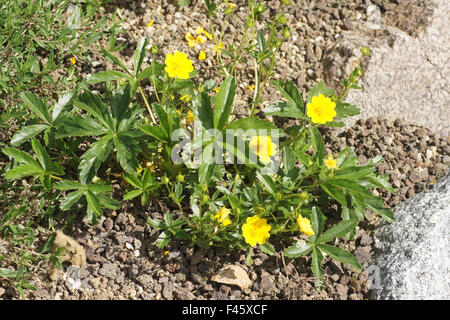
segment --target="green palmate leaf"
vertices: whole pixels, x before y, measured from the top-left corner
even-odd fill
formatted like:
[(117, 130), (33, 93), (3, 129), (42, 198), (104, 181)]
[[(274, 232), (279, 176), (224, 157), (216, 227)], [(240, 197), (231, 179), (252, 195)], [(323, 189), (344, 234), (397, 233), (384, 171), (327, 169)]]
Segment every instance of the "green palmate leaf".
[(365, 180), (371, 183), (376, 187), (385, 189), (393, 193), (395, 192), (395, 189), (393, 188), (389, 182), (389, 175), (381, 176), (373, 174), (369, 175), (370, 176), (365, 177)]
[(266, 108), (263, 111), (266, 115), (295, 118), (304, 118), (304, 115), (298, 107), (298, 106), (291, 103), (289, 103), (282, 101), (283, 102), (278, 102), (274, 105)]
[(50, 171), (51, 169), (51, 160), (47, 152), (36, 138), (32, 138), (32, 146), (33, 150), (36, 154), (38, 160), (45, 171)]
[(137, 77), (140, 71), (142, 63), (146, 55), (146, 47), (148, 43), (147, 37), (143, 37), (139, 42), (134, 53), (134, 67), (135, 77)]
[(128, 69), (124, 63), (118, 58), (113, 54), (102, 48), (101, 50), (101, 54), (104, 56), (114, 64), (120, 66), (125, 72), (131, 76), (132, 74)]
[(171, 237), (171, 234), (164, 231), (162, 232), (161, 232), (156, 242), (157, 246), (162, 249), (163, 248), (167, 245)]
[(143, 190), (141, 189), (137, 190), (134, 190), (127, 192), (124, 196), (123, 200), (130, 200), (138, 196), (140, 196), (143, 192)]
[(339, 179), (344, 179), (355, 180), (369, 175), (375, 171), (375, 167), (370, 165), (365, 165), (367, 166), (358, 166), (346, 167), (346, 168), (335, 171), (334, 176)]
[(220, 88), (219, 94), (217, 95), (214, 110), (214, 128), (219, 130), (223, 130), (228, 120), (230, 114), (232, 110), (235, 96), (236, 88), (237, 87), (235, 79), (229, 75), (224, 81)]
[(274, 194), (276, 193), (277, 189), (275, 182), (272, 179), (269, 175), (262, 175), (258, 170), (256, 173), (256, 176), (261, 183), (269, 193)]
[(269, 243), (267, 242), (262, 245), (260, 245), (261, 251), (269, 255), (276, 255), (276, 253), (275, 248)]
[(156, 112), (158, 116), (160, 125), (164, 132), (167, 137), (170, 137), (172, 133), (172, 125), (171, 120), (169, 115), (160, 104), (156, 103), (153, 103), (152, 106), (153, 108)]
[(147, 222), (154, 228), (160, 230), (166, 229), (167, 227), (165, 223), (161, 220), (157, 219), (154, 219), (148, 218)]
[(41, 167), (37, 161), (30, 155), (25, 152), (22, 151), (15, 148), (6, 147), (3, 149), (3, 153), (15, 159), (17, 162), (26, 164), (33, 165), (37, 168), (41, 168)]
[(49, 174), (43, 174), (39, 176), (41, 183), (44, 188), (45, 191), (50, 192), (51, 190), (51, 179)]
[(313, 148), (318, 160), (321, 166), (325, 157), (325, 150), (321, 134), (316, 126), (310, 126), (310, 130), (312, 141)]
[(321, 189), (322, 189), (331, 197), (337, 201), (343, 206), (347, 206), (347, 203), (345, 195), (342, 190), (335, 186), (331, 184), (329, 184), (325, 182), (325, 183), (320, 184)]
[(335, 239), (336, 238), (345, 236), (346, 234), (355, 229), (356, 225), (358, 224), (358, 220), (349, 220), (341, 222), (339, 224), (334, 226), (322, 234), (320, 236), (317, 240), (318, 243), (326, 243), (331, 241)]
[(106, 195), (106, 194), (98, 193), (100, 194), (96, 194), (97, 199), (103, 208), (104, 207), (109, 208), (109, 209), (116, 210), (120, 208), (120, 206), (119, 202), (109, 196)]
[(359, 115), (360, 113), (360, 109), (357, 107), (353, 105), (346, 103), (342, 103), (342, 102), (338, 104), (335, 109), (336, 113), (336, 118), (340, 119), (352, 116)]
[(312, 101), (312, 97), (322, 94), (327, 97), (328, 97), (335, 93), (335, 90), (331, 89), (332, 88), (327, 88), (324, 82), (321, 81), (315, 85), (311, 90), (309, 93), (307, 101), (308, 103)]
[(379, 215), (385, 220), (388, 222), (393, 222), (394, 220), (394, 213), (389, 209), (385, 207), (382, 199), (369, 196), (371, 197), (364, 197), (364, 200), (367, 206), (375, 213)]
[(283, 169), (286, 175), (287, 174), (295, 167), (295, 155), (291, 148), (289, 146), (285, 146), (283, 149), (283, 160), (282, 158), (283, 164)]
[(321, 266), (323, 260), (323, 256), (319, 250), (314, 246), (312, 250), (313, 251), (312, 258), (312, 268), (313, 274), (316, 279), (316, 288), (320, 289), (323, 286), (322, 277), (324, 274), (324, 272)]
[(281, 131), (275, 126), (275, 124), (266, 120), (255, 117), (250, 117), (252, 118), (243, 118), (235, 120), (228, 125), (227, 129), (232, 129), (234, 130), (239, 129), (246, 130), (250, 129), (259, 130), (267, 130), (266, 134), (269, 135), (272, 133), (272, 130), (280, 133), (281, 135)]
[(44, 173), (44, 169), (39, 166), (37, 166), (33, 164), (25, 164), (27, 165), (22, 165), (18, 167), (11, 169), (10, 170), (6, 172), (5, 177), (8, 179), (17, 179), (28, 176), (36, 176)]
[(308, 243), (306, 243), (302, 246), (300, 246), (294, 245), (289, 247), (284, 250), (283, 254), (289, 258), (295, 258), (309, 254), (313, 249), (313, 248), (312, 244)]
[(358, 260), (354, 255), (347, 251), (330, 245), (324, 244), (319, 244), (318, 246), (319, 250), (320, 250), (328, 255), (332, 258), (344, 263), (352, 265), (355, 269), (360, 270), (361, 270), (361, 267)]
[(214, 119), (213, 110), (211, 106), (210, 99), (209, 95), (207, 93), (203, 92), (196, 97), (193, 101), (194, 111), (196, 121), (200, 121), (201, 126), (206, 130), (214, 128)]
[(65, 180), (61, 181), (59, 181), (54, 184), (55, 189), (64, 191), (78, 189), (83, 188), (84, 186), (83, 184), (77, 181)]
[(98, 120), (104, 127), (108, 128), (112, 131), (115, 131), (114, 124), (112, 120), (111, 116), (106, 105), (104, 105), (100, 98), (89, 91), (85, 91), (76, 101), (75, 99), (74, 105), (88, 112)]
[(50, 127), (49, 126), (45, 124), (38, 124), (34, 125), (31, 125), (24, 127), (19, 131), (14, 134), (10, 142), (12, 146), (18, 146), (29, 139), (34, 137), (46, 129)]
[(141, 131), (142, 131), (146, 134), (158, 140), (165, 142), (169, 142), (169, 138), (165, 132), (166, 131), (164, 131), (158, 127), (148, 125), (144, 125), (140, 127)]
[(39, 117), (46, 123), (50, 125), (51, 123), (51, 119), (46, 106), (43, 104), (41, 100), (32, 93), (28, 92), (25, 92), (20, 94), (21, 99), (22, 99), (27, 106)]
[(314, 236), (310, 239), (315, 242), (322, 232), (324, 225), (324, 217), (322, 212), (315, 206), (312, 207), (311, 220), (311, 226), (314, 232)]
[(123, 136), (114, 137), (114, 142), (116, 150), (116, 156), (122, 168), (126, 171), (135, 172), (139, 164), (137, 160), (137, 157), (140, 150), (137, 144), (136, 140), (129, 137)]
[(67, 93), (60, 97), (57, 103), (54, 105), (52, 113), (52, 120), (55, 121), (59, 116), (66, 106), (71, 102), (74, 95), (74, 93), (72, 92), (67, 92)]
[(298, 89), (291, 80), (285, 81), (279, 80), (276, 84), (276, 85), (278, 89), (285, 99), (287, 99), (289, 103), (297, 107), (297, 108), (303, 117), (304, 113), (304, 108), (303, 99)]
[(65, 211), (70, 209), (74, 204), (78, 202), (81, 197), (84, 196), (84, 192), (86, 191), (81, 189), (70, 193), (65, 196), (60, 203), (60, 206), (61, 210)]
[(327, 185), (332, 185), (349, 191), (352, 193), (356, 193), (367, 196), (372, 196), (372, 193), (368, 190), (356, 182), (349, 180), (340, 179), (336, 178), (333, 178), (326, 181)]
[(143, 188), (143, 184), (139, 178), (135, 175), (131, 173), (125, 172), (123, 172), (123, 175), (125, 179), (128, 183), (136, 188)]
[(87, 190), (85, 194), (88, 205), (89, 208), (95, 212), (99, 216), (103, 214), (102, 206), (101, 205), (94, 193), (89, 190)]
[(57, 131), (55, 135), (56, 139), (59, 139), (71, 136), (73, 137), (86, 136), (96, 136), (104, 134), (106, 131), (98, 122), (93, 119), (89, 117), (63, 117), (58, 122), (58, 127)]
[(92, 75), (87, 79), (87, 83), (92, 84), (109, 81), (113, 81), (117, 80), (122, 79), (132, 80), (132, 78), (128, 75), (122, 72), (113, 70), (109, 70), (107, 71), (103, 71)]
[(79, 169), (79, 178), (81, 183), (85, 184), (89, 184), (92, 180), (96, 174), (99, 167), (107, 158), (112, 149), (113, 145), (110, 137), (106, 136), (91, 145), (91, 148), (82, 155), (80, 159), (81, 159), (78, 169)]
[(112, 186), (104, 183), (93, 183), (95, 184), (90, 184), (86, 186), (87, 189), (97, 194), (98, 193), (106, 193), (112, 191)]

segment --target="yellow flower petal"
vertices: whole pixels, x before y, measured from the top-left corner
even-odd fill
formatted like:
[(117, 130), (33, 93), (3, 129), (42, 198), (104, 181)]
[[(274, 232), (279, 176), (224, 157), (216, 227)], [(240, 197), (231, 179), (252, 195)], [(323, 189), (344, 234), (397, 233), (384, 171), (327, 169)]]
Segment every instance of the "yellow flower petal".
[(333, 120), (336, 115), (335, 106), (336, 108), (336, 103), (329, 98), (324, 96), (322, 93), (318, 95), (313, 97), (311, 102), (307, 104), (307, 116), (310, 117), (312, 122), (322, 124), (333, 121)]
[(180, 79), (189, 79), (189, 73), (194, 70), (192, 61), (188, 59), (186, 54), (177, 51), (173, 54), (167, 54), (165, 61), (166, 66), (165, 70), (171, 78), (176, 77)]
[(260, 219), (257, 215), (247, 218), (246, 223), (242, 225), (242, 234), (246, 242), (253, 247), (257, 244), (264, 244), (270, 236), (269, 230), (270, 232), (271, 226), (267, 224), (267, 219)]
[(324, 159), (324, 162), (328, 169), (337, 169), (337, 159), (333, 159), (333, 156), (330, 154), (328, 158), (329, 159)]
[(304, 218), (300, 215), (297, 220), (297, 223), (301, 231), (302, 232), (309, 236), (315, 235), (314, 234), (314, 232), (311, 226), (310, 220), (306, 218)]
[(154, 20), (152, 19), (148, 24), (147, 22), (147, 27), (151, 27), (154, 23)]
[(206, 53), (202, 50), (199, 55), (198, 58), (201, 62), (202, 61), (206, 59)]

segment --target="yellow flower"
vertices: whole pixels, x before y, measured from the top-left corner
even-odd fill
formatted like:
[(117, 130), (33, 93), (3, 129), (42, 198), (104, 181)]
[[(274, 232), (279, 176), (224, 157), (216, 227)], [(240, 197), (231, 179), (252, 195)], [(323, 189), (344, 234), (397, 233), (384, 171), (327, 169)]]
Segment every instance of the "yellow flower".
[(248, 89), (251, 91), (255, 90), (254, 89), (254, 86), (256, 85), (253, 84), (249, 86), (248, 85)]
[(214, 45), (213, 49), (214, 51), (218, 52), (223, 49), (224, 49), (224, 45), (223, 43), (219, 43), (218, 47), (217, 45)]
[(186, 122), (188, 125), (194, 122), (194, 115), (190, 109), (186, 115), (185, 120), (186, 118)]
[(188, 32), (185, 37), (185, 38), (188, 42), (189, 47), (194, 47), (196, 43), (196, 41), (195, 36), (194, 38), (190, 32)]
[(205, 60), (206, 58), (206, 53), (202, 50), (199, 55), (198, 58), (200, 61)]
[(215, 214), (215, 218), (224, 226), (231, 224), (231, 219), (230, 221), (229, 216), (231, 212), (231, 210), (225, 207), (221, 207), (216, 216)]
[(195, 39), (195, 43), (199, 45), (205, 42), (206, 42), (206, 38), (205, 37), (200, 35), (201, 36), (197, 36)]
[(327, 122), (331, 122), (336, 115), (335, 109), (336, 105), (330, 98), (326, 97), (322, 94), (317, 95), (319, 96), (314, 96), (311, 102), (307, 104), (307, 116), (311, 118), (312, 122), (315, 123), (323, 124)]
[(199, 26), (198, 28), (197, 26), (196, 33), (197, 34), (201, 34), (205, 35), (210, 41), (212, 39), (212, 35), (209, 33), (205, 31), (203, 27)]
[(250, 141), (249, 145), (255, 152), (258, 155), (261, 162), (266, 163), (270, 162), (270, 157), (276, 153), (277, 145), (271, 142), (271, 137), (269, 136), (254, 136)]
[(151, 27), (154, 23), (154, 20), (152, 19), (148, 24), (147, 22), (147, 27)]
[(267, 219), (260, 219), (257, 215), (247, 218), (246, 223), (242, 227), (242, 234), (244, 237), (245, 241), (253, 247), (257, 245), (257, 243), (263, 245), (270, 236), (269, 230), (271, 230), (271, 226), (267, 224)]
[(189, 95), (188, 94), (184, 94), (186, 95), (181, 96), (179, 100), (182, 101), (186, 102), (187, 103), (191, 101), (191, 99)]
[(330, 154), (328, 158), (329, 159), (324, 159), (324, 162), (328, 169), (337, 169), (337, 159), (333, 159), (333, 156)]
[(137, 173), (141, 173), (143, 170), (143, 168), (142, 167), (138, 167), (136, 170)]
[(75, 57), (71, 57), (70, 62), (74, 65), (75, 65), (77, 60), (76, 59)]
[(216, 93), (219, 93), (220, 91), (219, 87), (215, 87), (214, 89)]
[(228, 7), (233, 10), (234, 8), (235, 10), (236, 4), (232, 3), (228, 3)]
[(314, 234), (314, 232), (311, 226), (310, 220), (306, 218), (303, 218), (300, 214), (299, 217), (297, 219), (297, 223), (301, 231), (302, 232), (309, 236), (315, 235)]
[(169, 250), (168, 252), (167, 250), (163, 252), (163, 254), (165, 257), (168, 253), (169, 255)]
[(167, 54), (165, 61), (166, 66), (165, 70), (171, 78), (177, 77), (180, 79), (189, 79), (189, 73), (194, 70), (192, 61), (188, 59), (186, 54), (177, 51), (173, 54)]

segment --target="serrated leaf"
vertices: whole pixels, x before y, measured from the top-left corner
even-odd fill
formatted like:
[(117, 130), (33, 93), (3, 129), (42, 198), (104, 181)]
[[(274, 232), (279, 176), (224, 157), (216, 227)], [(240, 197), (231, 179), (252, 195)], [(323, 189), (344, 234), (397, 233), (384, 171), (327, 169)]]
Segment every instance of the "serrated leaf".
[(295, 245), (289, 247), (284, 250), (283, 254), (289, 258), (297, 258), (301, 256), (304, 256), (308, 254), (313, 250), (313, 246), (309, 243), (307, 243), (303, 246), (299, 246), (299, 247)]
[(78, 190), (68, 194), (61, 200), (60, 205), (61, 210), (65, 211), (70, 209), (84, 194), (84, 190)]
[(311, 90), (309, 93), (307, 100), (308, 103), (312, 101), (312, 97), (322, 94), (327, 97), (331, 96), (334, 92), (335, 94), (335, 90), (326, 87), (325, 83), (322, 81), (321, 81), (315, 85)]
[(376, 170), (374, 167), (370, 165), (365, 165), (367, 166), (354, 166), (336, 170), (334, 173), (334, 177), (341, 179), (344, 179), (355, 180), (369, 175)]
[(98, 122), (93, 119), (89, 117), (65, 117), (58, 120), (58, 128), (55, 135), (55, 139), (59, 139), (71, 136), (73, 137), (88, 136), (97, 136), (105, 133), (105, 128), (101, 126)]
[(358, 220), (346, 220), (334, 226), (322, 234), (320, 236), (317, 240), (318, 243), (326, 243), (331, 241), (337, 238), (345, 236), (347, 233), (355, 229), (356, 225), (358, 224)]
[(21, 98), (28, 107), (40, 118), (46, 123), (50, 125), (51, 124), (51, 120), (46, 106), (43, 104), (41, 100), (32, 93), (28, 92), (24, 92), (20, 94)]
[(331, 178), (333, 179), (328, 179), (326, 183), (328, 185), (332, 185), (349, 191), (353, 193), (358, 193), (367, 196), (372, 196), (372, 193), (368, 190), (356, 182), (349, 180), (340, 179), (336, 178)]
[(74, 105), (81, 109), (85, 110), (89, 113), (106, 128), (108, 128), (112, 131), (115, 130), (113, 121), (109, 112), (108, 113), (108, 108), (101, 100), (98, 96), (93, 94), (89, 91), (85, 91), (78, 99), (74, 101)]
[(10, 142), (10, 144), (14, 146), (18, 146), (29, 139), (34, 137), (46, 129), (50, 127), (49, 126), (45, 124), (37, 124), (35, 125), (31, 125), (23, 127), (23, 128), (14, 134)]
[(125, 179), (128, 183), (136, 188), (142, 188), (143, 186), (143, 185), (140, 179), (134, 174), (132, 174), (127, 172), (123, 172), (123, 175)]
[(352, 116), (359, 115), (360, 113), (360, 109), (357, 107), (348, 103), (344, 103), (340, 102), (335, 108), (336, 114), (336, 118), (339, 119), (346, 118)]
[(5, 175), (6, 179), (17, 179), (28, 176), (36, 176), (44, 173), (44, 169), (33, 164), (25, 164), (27, 165), (22, 165), (7, 171)]
[(390, 223), (394, 221), (394, 213), (389, 209), (385, 207), (384, 206), (383, 200), (379, 198), (375, 198), (371, 196), (372, 197), (364, 197), (364, 200), (367, 206), (375, 213), (379, 215), (386, 221)]
[(16, 160), (17, 162), (22, 163), (33, 165), (38, 168), (40, 168), (39, 164), (32, 156), (25, 152), (18, 149), (9, 147), (5, 147), (3, 150), (3, 153)]
[(60, 97), (56, 104), (54, 105), (52, 113), (52, 120), (55, 121), (59, 116), (63, 110), (71, 101), (74, 95), (74, 93), (72, 92), (67, 92), (67, 93)]
[(142, 63), (146, 55), (146, 47), (148, 43), (147, 37), (143, 37), (139, 42), (134, 53), (133, 60), (134, 58), (134, 65), (135, 77), (137, 77), (140, 71)]
[(313, 148), (316, 155), (320, 165), (322, 165), (324, 157), (325, 157), (325, 150), (321, 134), (316, 126), (310, 126), (310, 130), (312, 141)]
[(214, 110), (214, 128), (215, 128), (221, 131), (225, 126), (232, 110), (235, 96), (236, 88), (237, 87), (235, 79), (229, 75), (224, 81), (220, 88), (219, 94), (217, 95)]
[(136, 172), (136, 170), (139, 165), (137, 158), (138, 154), (140, 150), (135, 139), (130, 138), (125, 136), (119, 136), (118, 138), (114, 137), (114, 143), (116, 150), (116, 156), (118, 161), (121, 166), (125, 171)]
[(120, 79), (124, 79), (131, 80), (132, 78), (128, 75), (122, 72), (113, 70), (110, 70), (106, 71), (102, 71), (94, 74), (89, 77), (86, 81), (90, 84), (101, 83), (99, 82), (115, 81)]
[(289, 103), (297, 107), (297, 108), (301, 114), (302, 115), (304, 115), (304, 110), (303, 99), (298, 89), (291, 80), (285, 81), (281, 80), (276, 83), (277, 88), (283, 96), (284, 98), (288, 100)]
[(81, 183), (85, 184), (89, 184), (92, 180), (96, 174), (98, 169), (102, 163), (106, 160), (112, 148), (111, 138), (107, 136), (103, 138), (92, 144), (90, 149), (83, 154), (80, 159), (81, 159), (78, 169), (79, 169), (79, 179)]
[(347, 203), (345, 195), (340, 189), (335, 186), (326, 183), (326, 182), (321, 184), (320, 185), (321, 189), (325, 191), (329, 196), (337, 201), (343, 206), (347, 206)]
[(304, 118), (304, 114), (301, 111), (296, 105), (282, 101), (281, 102), (277, 102), (276, 104), (263, 109), (263, 111), (266, 115), (283, 117), (296, 118), (294, 119)]
[(143, 190), (141, 189), (137, 190), (133, 190), (128, 192), (124, 195), (123, 200), (130, 200), (142, 194), (143, 192)]
[(32, 138), (32, 147), (37, 157), (39, 162), (46, 172), (50, 171), (52, 166), (51, 164), (51, 160), (48, 154), (44, 148), (36, 138)]
[(266, 242), (262, 245), (260, 245), (260, 247), (261, 251), (269, 255), (275, 255), (277, 254), (274, 247), (270, 243)]
[(59, 181), (54, 184), (55, 189), (63, 191), (78, 189), (85, 187), (84, 185), (77, 181), (67, 180), (62, 180), (64, 181)]
[(344, 263), (352, 265), (355, 269), (360, 270), (362, 269), (358, 260), (354, 255), (347, 251), (330, 245), (324, 244), (319, 244), (317, 247), (332, 258)]
[(102, 206), (101, 205), (94, 193), (88, 190), (87, 190), (85, 194), (88, 205), (91, 209), (92, 210), (99, 216), (103, 214)]

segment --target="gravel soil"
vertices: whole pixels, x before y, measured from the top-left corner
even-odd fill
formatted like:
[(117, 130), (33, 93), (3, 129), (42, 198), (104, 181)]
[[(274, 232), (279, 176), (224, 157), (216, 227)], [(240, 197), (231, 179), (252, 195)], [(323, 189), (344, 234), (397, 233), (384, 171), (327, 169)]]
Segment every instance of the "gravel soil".
[[(252, 299), (363, 299), (371, 297), (366, 283), (368, 276), (366, 272), (356, 272), (349, 267), (328, 259), (324, 263), (327, 286), (323, 291), (315, 291), (309, 258), (290, 259), (279, 256), (269, 256), (255, 249), (254, 265), (246, 267), (244, 252), (230, 253), (218, 248), (200, 249), (173, 240), (165, 252), (155, 246), (158, 233), (146, 223), (148, 217), (162, 218), (161, 209), (155, 204), (143, 209), (138, 202), (126, 202), (120, 210), (106, 212), (98, 225), (91, 227), (80, 214), (63, 232), (84, 246), (87, 264), (80, 269), (81, 282), (75, 286), (67, 270), (68, 262), (63, 263), (64, 271), (52, 281), (49, 276), (49, 267), (45, 261), (31, 267), (32, 283), (37, 287), (37, 291), (26, 291), (26, 299)], [(386, 160), (377, 166), (380, 172), (390, 175), (390, 180), (396, 190), (395, 195), (379, 193), (391, 207), (428, 187), (443, 175), (450, 163), (450, 142), (448, 137), (439, 137), (427, 128), (407, 124), (399, 120), (393, 121), (375, 118), (369, 118), (342, 132), (329, 131), (325, 142), (328, 150), (334, 153), (347, 145), (354, 148), (362, 163), (380, 153)], [(293, 79), (304, 93), (322, 77), (322, 54), (344, 30), (352, 30), (354, 22), (366, 18), (367, 2), (358, 0), (326, 1), (299, 0), (287, 10), (292, 39), (281, 47), (276, 78)], [(147, 36), (151, 45), (158, 45), (161, 49), (158, 57), (162, 60), (166, 53), (176, 50), (188, 52), (191, 59), (198, 57), (198, 49), (189, 48), (184, 38), (187, 31), (194, 32), (198, 26), (208, 26), (201, 1), (194, 1), (190, 7), (179, 8), (170, 1), (143, 1), (113, 1), (105, 8), (108, 15), (119, 5), (125, 20), (126, 34), (121, 35), (128, 45), (120, 56), (131, 64), (134, 48), (142, 36)], [(372, 230), (380, 223), (380, 219), (367, 212), (367, 221), (361, 223), (353, 241), (338, 240), (335, 244), (354, 253), (365, 269), (373, 251)], [(246, 270), (253, 284), (245, 290), (211, 281), (211, 276), (225, 264), (236, 264)], [(250, 66), (243, 65), (238, 80), (240, 84), (236, 111), (245, 114), (247, 101), (252, 94), (248, 88), (252, 83)], [(235, 39), (236, 30), (241, 29), (246, 15), (245, 8), (240, 6), (235, 17), (225, 24), (225, 46)], [(195, 60), (200, 76), (206, 80), (214, 73), (215, 58), (211, 42), (204, 45), (208, 58), (202, 62)], [(29, 199), (32, 215), (39, 211), (37, 191), (31, 190), (24, 179), (22, 191), (9, 190), (9, 196)], [(388, 22), (398, 27), (403, 27), (392, 18), (402, 1), (380, 1), (371, 1), (380, 6), (382, 15)], [(79, 65), (80, 71), (86, 75), (111, 68), (99, 55), (92, 65)], [(7, 286), (0, 281), (0, 299), (21, 299), (14, 289)], [(49, 233), (36, 228), (36, 249), (48, 239)], [(0, 129), (0, 139), (6, 143), (17, 128)], [(269, 87), (264, 96), (268, 101), (278, 100), (279, 95)], [(267, 18), (275, 13), (280, 1), (267, 1), (272, 9), (266, 12)], [(282, 250), (286, 244), (273, 238), (277, 251)], [(55, 228), (63, 226), (64, 216), (55, 219)], [(119, 185), (115, 185), (115, 196), (119, 199), (123, 191)], [(7, 159), (0, 154), (0, 169), (6, 165)], [(427, 21), (418, 19), (417, 26), (425, 26)], [(10, 244), (2, 242), (0, 248), (8, 250)], [(153, 19), (153, 27), (147, 27), (147, 23)], [(340, 214), (330, 209), (331, 216)], [(219, 15), (217, 25), (223, 23)], [(7, 209), (2, 207), (0, 214)]]

